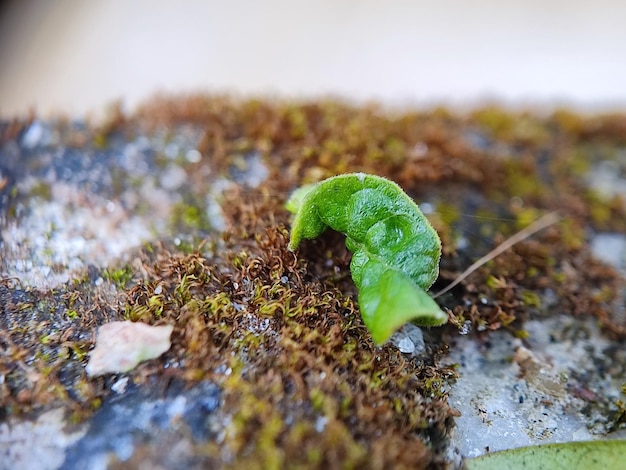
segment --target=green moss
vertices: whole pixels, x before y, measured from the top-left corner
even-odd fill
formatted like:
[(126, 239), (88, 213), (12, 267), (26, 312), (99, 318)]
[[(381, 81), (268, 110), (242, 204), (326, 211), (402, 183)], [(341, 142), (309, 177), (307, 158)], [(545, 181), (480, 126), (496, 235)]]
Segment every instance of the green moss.
[(530, 334), (527, 330), (521, 329), (523, 330), (517, 330), (513, 333), (516, 338), (524, 340), (530, 338)]
[(439, 217), (446, 226), (451, 226), (459, 221), (460, 215), (458, 207), (451, 203), (446, 201), (439, 201), (436, 207), (436, 211)]
[(473, 113), (472, 117), (476, 122), (498, 138), (509, 138), (511, 131), (515, 125), (515, 117), (500, 108), (494, 106), (492, 107), (487, 107)]
[(45, 335), (40, 338), (40, 343), (43, 345), (47, 345), (51, 343), (56, 337), (57, 336), (55, 333), (51, 333)]
[(571, 171), (573, 175), (580, 178), (584, 178), (588, 174), (592, 167), (592, 163), (588, 156), (589, 154), (589, 149), (579, 147), (572, 151), (572, 155), (564, 158), (569, 162), (568, 168), (570, 172)]
[(534, 200), (539, 199), (546, 194), (547, 188), (538, 175), (533, 162), (517, 160), (518, 159), (509, 159), (504, 162), (505, 178), (502, 182), (502, 188), (509, 197), (518, 197), (525, 201), (530, 202)]
[(204, 203), (197, 197), (197, 196), (187, 195), (187, 201), (176, 204), (173, 208), (171, 214), (170, 225), (175, 233), (200, 237), (199, 241), (204, 236), (212, 230), (212, 225), (210, 220)]
[(103, 270), (102, 274), (102, 278), (114, 284), (119, 288), (123, 289), (132, 279), (134, 274), (134, 270), (129, 266), (124, 266), (118, 269), (108, 269)]
[(287, 108), (286, 117), (288, 124), (290, 128), (290, 134), (291, 138), (297, 140), (305, 138), (308, 134), (308, 128), (307, 117), (304, 111), (301, 107), (297, 106)]
[(384, 158), (388, 159), (389, 163), (397, 164), (401, 164), (406, 158), (407, 151), (406, 144), (402, 139), (395, 137), (391, 137), (384, 141), (382, 152)]
[(605, 228), (612, 219), (612, 212), (611, 208), (607, 203), (608, 201), (598, 193), (592, 190), (588, 190), (585, 194), (587, 202), (590, 208), (590, 216), (593, 223), (597, 228)]
[(70, 309), (66, 311), (66, 315), (69, 320), (73, 320), (77, 318), (78, 316), (79, 315), (77, 311), (72, 309)]
[(506, 281), (493, 275), (489, 275), (485, 282), (486, 286), (493, 290), (498, 289), (506, 288), (508, 286), (507, 285)]
[(75, 359), (79, 361), (84, 361), (88, 353), (89, 347), (86, 343), (73, 342), (68, 345)]
[(568, 217), (564, 217), (558, 222), (559, 229), (562, 236), (562, 242), (567, 250), (579, 250), (585, 245), (586, 237), (583, 226), (579, 222), (572, 218)]
[(528, 114), (514, 114), (495, 106), (490, 106), (477, 111), (472, 114), (474, 120), (494, 137), (505, 141), (524, 142), (539, 145), (545, 143), (551, 136), (542, 121)]
[(51, 201), (52, 191), (49, 183), (39, 180), (36, 184), (31, 187), (29, 193), (30, 197), (37, 197), (46, 201)]
[(525, 305), (529, 307), (540, 308), (541, 306), (541, 299), (537, 293), (533, 292), (534, 291), (525, 290), (522, 294), (522, 299)]

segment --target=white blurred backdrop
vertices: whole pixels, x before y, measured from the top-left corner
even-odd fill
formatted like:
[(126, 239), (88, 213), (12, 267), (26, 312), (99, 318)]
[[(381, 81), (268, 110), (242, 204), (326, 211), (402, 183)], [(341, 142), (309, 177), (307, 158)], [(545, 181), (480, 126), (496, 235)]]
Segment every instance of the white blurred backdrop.
[(441, 0), (433, 3), (421, 0), (264, 0), (206, 1), (196, 0), (12, 0), (0, 6), (0, 114), (7, 118), (34, 109), (44, 116), (56, 111), (76, 115), (94, 111), (119, 98), (129, 109), (156, 92), (225, 92), (243, 95), (307, 98), (330, 95), (358, 101), (378, 100), (393, 106), (429, 106), (435, 104), (474, 106), (487, 100), (515, 106), (568, 106), (584, 110), (626, 110), (626, 3), (613, 0), (574, 2), (563, 0)]

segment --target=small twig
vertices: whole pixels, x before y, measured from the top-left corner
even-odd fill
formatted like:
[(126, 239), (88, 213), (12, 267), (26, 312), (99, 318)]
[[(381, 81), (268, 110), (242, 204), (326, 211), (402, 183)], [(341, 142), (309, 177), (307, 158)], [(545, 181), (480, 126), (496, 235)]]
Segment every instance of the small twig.
[(551, 212), (541, 217), (533, 223), (506, 240), (487, 254), (474, 263), (462, 273), (451, 283), (446, 287), (432, 296), (434, 299), (449, 291), (460, 283), (476, 270), (486, 263), (493, 259), (516, 244), (528, 238), (543, 229), (557, 222), (559, 217), (557, 212)]

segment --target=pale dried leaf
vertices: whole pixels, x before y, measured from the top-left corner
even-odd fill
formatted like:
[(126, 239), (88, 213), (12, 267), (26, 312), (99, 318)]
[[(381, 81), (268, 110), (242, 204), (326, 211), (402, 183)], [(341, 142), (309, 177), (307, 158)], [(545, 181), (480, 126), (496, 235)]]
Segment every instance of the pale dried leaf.
[(170, 336), (173, 329), (173, 325), (153, 326), (138, 322), (124, 321), (106, 323), (98, 328), (96, 346), (92, 351), (86, 369), (87, 375), (94, 376), (109, 373), (127, 372), (143, 361), (158, 357), (171, 347)]

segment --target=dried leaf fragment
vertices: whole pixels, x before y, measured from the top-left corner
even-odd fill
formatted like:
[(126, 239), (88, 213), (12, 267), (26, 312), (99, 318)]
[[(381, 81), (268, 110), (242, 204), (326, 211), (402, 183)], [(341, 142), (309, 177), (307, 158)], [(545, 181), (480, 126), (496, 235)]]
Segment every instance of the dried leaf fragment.
[(124, 321), (106, 323), (98, 328), (96, 343), (96, 347), (91, 351), (89, 361), (86, 367), (86, 371), (89, 376), (94, 376), (112, 373), (126, 372), (137, 366), (140, 362), (158, 357), (171, 347), (170, 336), (173, 329), (173, 325), (153, 326), (138, 322)]

